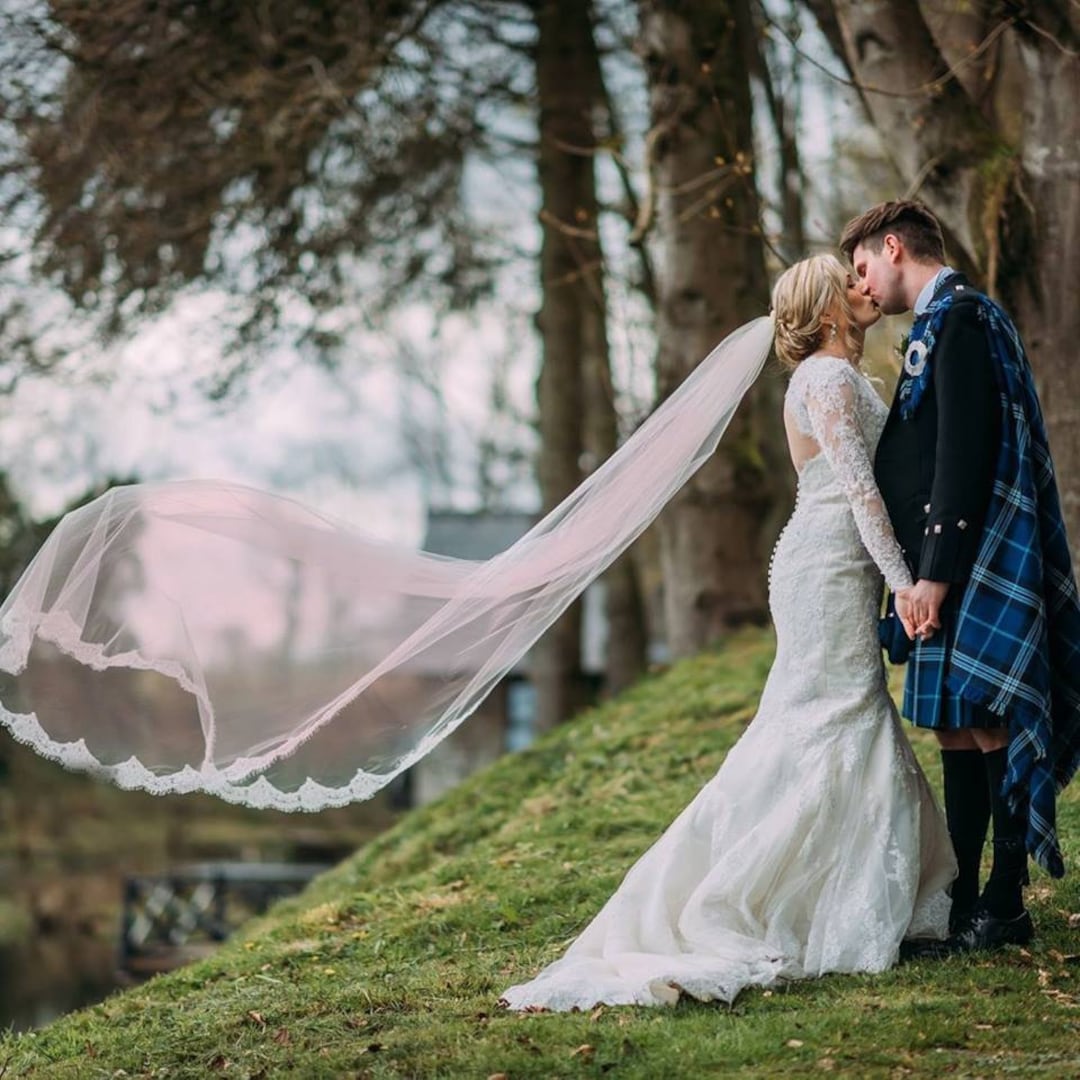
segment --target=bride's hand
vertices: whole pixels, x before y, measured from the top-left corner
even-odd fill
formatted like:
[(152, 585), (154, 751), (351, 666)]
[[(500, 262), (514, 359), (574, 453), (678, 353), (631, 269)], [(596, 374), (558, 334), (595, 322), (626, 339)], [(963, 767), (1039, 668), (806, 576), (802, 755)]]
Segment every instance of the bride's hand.
[(917, 629), (913, 616), (911, 600), (912, 587), (897, 591), (894, 595), (894, 605), (897, 616), (900, 620), (906, 634), (910, 640), (915, 640)]

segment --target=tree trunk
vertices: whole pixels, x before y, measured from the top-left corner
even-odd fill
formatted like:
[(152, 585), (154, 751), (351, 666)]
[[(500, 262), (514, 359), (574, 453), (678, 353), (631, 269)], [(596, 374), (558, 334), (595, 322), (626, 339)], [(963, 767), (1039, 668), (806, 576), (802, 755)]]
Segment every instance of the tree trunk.
[[(585, 368), (588, 350), (597, 348), (595, 328), (589, 340), (583, 311), (591, 277), (599, 275), (599, 251), (594, 238), (596, 224), (591, 111), (594, 101), (591, 53), (592, 37), (588, 5), (575, 0), (536, 0), (533, 8), (538, 30), (536, 61), (539, 114), (538, 166), (541, 201), (542, 243), (540, 261), (542, 300), (537, 322), (542, 344), (542, 363), (537, 385), (540, 443), (538, 475), (544, 513), (550, 511), (577, 487), (583, 478), (585, 444), (581, 424), (586, 402)], [(582, 605), (579, 599), (549, 629), (534, 649), (534, 681), (537, 692), (537, 730), (544, 731), (568, 718), (587, 701), (581, 664)]]
[(1027, 81), (1024, 101), (1011, 103), (1026, 132), (1018, 153), (1016, 181), (997, 224), (1001, 247), (996, 277), (1003, 299), (1017, 318), (1031, 361), (1045, 414), (1074, 564), (1080, 567), (1080, 366), (1077, 362), (1077, 344), (1080, 340), (1080, 306), (1077, 302), (1077, 287), (1080, 282), (1080, 91), (1080, 61), (1076, 60), (1080, 34), (1068, 36), (1071, 57), (1037, 36), (1027, 36), (1017, 52)]
[(1080, 113), (1074, 105), (1080, 98), (1080, 8), (1070, 0), (1010, 6), (1011, 17), (982, 21), (962, 4), (955, 15), (927, 2), (924, 9), (914, 0), (810, 0), (809, 5), (858, 84), (869, 114), (913, 195), (923, 199), (940, 217), (948, 235), (951, 261), (974, 269), (978, 282), (1012, 311), (1026, 343), (1044, 407), (1074, 559), (1080, 558), (1080, 372), (1075, 360), (1075, 344), (1080, 338), (1080, 307), (1075, 300), (1080, 264)]
[[(723, 336), (768, 309), (768, 292), (753, 170), (749, 65), (752, 54), (750, 15), (747, 2), (642, 0), (642, 30), (649, 85), (652, 161), (658, 248), (658, 393), (665, 398)], [(659, 518), (669, 646), (674, 657), (692, 654), (731, 626), (766, 619), (766, 559), (775, 529), (766, 524), (784, 486), (784, 473), (769, 467), (767, 455), (781, 445), (779, 380), (765, 376), (747, 398), (712, 459), (696, 474)]]

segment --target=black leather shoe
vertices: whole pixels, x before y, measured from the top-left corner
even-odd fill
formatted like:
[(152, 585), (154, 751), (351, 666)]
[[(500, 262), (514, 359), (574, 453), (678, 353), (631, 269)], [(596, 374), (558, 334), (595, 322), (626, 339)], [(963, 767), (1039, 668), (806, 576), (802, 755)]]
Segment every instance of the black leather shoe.
[(1008, 945), (1026, 945), (1034, 938), (1034, 929), (1029, 913), (1025, 910), (1017, 917), (1010, 919), (1002, 919), (993, 916), (982, 907), (977, 907), (960, 923), (960, 927), (945, 940), (925, 939), (907, 939), (901, 942), (899, 953), (900, 963), (922, 959), (942, 959), (948, 956), (977, 951), (992, 951)]
[(961, 931), (966, 929), (969, 925), (977, 909), (974, 907), (968, 907), (963, 909), (959, 909), (954, 906), (950, 913), (948, 928), (950, 938)]
[(1034, 938), (1034, 929), (1029, 913), (1025, 910), (1019, 915), (1010, 919), (997, 918), (979, 906), (972, 915), (968, 924), (950, 937), (947, 943), (953, 952), (990, 951), (1009, 945), (1026, 945)]

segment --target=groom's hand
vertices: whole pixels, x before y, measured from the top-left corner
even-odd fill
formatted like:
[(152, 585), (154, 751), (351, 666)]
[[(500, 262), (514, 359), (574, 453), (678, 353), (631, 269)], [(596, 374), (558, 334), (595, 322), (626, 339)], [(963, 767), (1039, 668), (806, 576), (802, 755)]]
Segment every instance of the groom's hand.
[(926, 641), (940, 628), (940, 610), (949, 589), (949, 583), (920, 579), (912, 588), (908, 597), (911, 608), (911, 617), (914, 624), (916, 635)]

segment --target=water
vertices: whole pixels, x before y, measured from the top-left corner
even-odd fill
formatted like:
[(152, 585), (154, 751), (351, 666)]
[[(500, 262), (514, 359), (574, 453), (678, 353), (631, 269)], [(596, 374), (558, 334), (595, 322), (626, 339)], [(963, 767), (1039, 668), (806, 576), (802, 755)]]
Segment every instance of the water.
[[(98, 1002), (122, 984), (117, 972), (123, 874), (114, 867), (90, 871), (84, 860), (56, 862), (48, 872), (35, 872), (26, 864), (21, 875), (14, 872), (12, 862), (0, 860), (0, 1029), (37, 1029), (65, 1013)], [(261, 910), (268, 899), (301, 889), (315, 869), (305, 864), (251, 864), (213, 863), (243, 877), (229, 885), (226, 923), (232, 925)], [(214, 945), (195, 934), (184, 954), (188, 960)], [(167, 966), (185, 962), (180, 952), (168, 952)]]
[(153, 874), (169, 867), (210, 860), (293, 861), (335, 861), (383, 830), (398, 814), (384, 799), (298, 820), (291, 815), (233, 807), (206, 796), (155, 796), (122, 790), (61, 770), (22, 747), (8, 743), (0, 730), (0, 760), (11, 765), (0, 784), (0, 1030), (39, 1028), (65, 1013), (102, 1000), (119, 985), (115, 972), (124, 882), (129, 875)]
[(0, 1029), (27, 1030), (43, 1026), (64, 1013), (98, 1002), (117, 986), (114, 970), (115, 946), (111, 943), (68, 931), (46, 934), (36, 934), (15, 944), (0, 947)]
[(25, 1030), (40, 1027), (64, 1013), (101, 1000), (116, 987), (115, 962), (122, 883), (111, 869), (99, 873), (84, 859), (61, 860), (25, 858), (0, 859), (0, 1029)]

